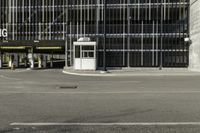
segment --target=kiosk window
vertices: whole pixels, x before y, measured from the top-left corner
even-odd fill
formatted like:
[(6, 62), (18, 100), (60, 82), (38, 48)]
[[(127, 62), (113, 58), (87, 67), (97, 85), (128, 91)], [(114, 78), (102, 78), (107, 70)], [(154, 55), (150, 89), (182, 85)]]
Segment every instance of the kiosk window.
[(89, 57), (94, 57), (94, 52), (89, 52)]
[(86, 50), (82, 51), (82, 54), (83, 58), (94, 58), (94, 51), (93, 51)]
[(80, 46), (75, 46), (75, 58), (80, 58)]
[(82, 50), (94, 50), (94, 46), (84, 46), (83, 45)]
[(94, 48), (95, 50), (94, 46), (82, 46), (82, 57), (85, 58), (94, 58), (95, 54), (94, 56)]

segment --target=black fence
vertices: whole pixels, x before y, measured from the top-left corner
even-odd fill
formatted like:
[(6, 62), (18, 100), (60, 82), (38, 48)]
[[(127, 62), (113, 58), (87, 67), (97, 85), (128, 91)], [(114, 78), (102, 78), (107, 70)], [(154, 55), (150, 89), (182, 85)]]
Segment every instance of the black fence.
[[(184, 42), (184, 38), (188, 36), (188, 8), (189, 0), (106, 0), (106, 4), (103, 0), (1, 0), (0, 3), (0, 28), (4, 28), (8, 29), (8, 38), (1, 38), (1, 40), (63, 40), (67, 40), (68, 48), (67, 53), (72, 59), (73, 51), (73, 41), (75, 41), (79, 38), (84, 36), (89, 37), (98, 44), (97, 48), (98, 64), (99, 67), (103, 66), (103, 62), (104, 48), (106, 49), (106, 66), (113, 67), (160, 67), (188, 67), (189, 58), (189, 48), (188, 44)], [(106, 39), (106, 48), (104, 45), (104, 36)], [(104, 32), (104, 20), (105, 22), (106, 29)], [(71, 63), (72, 66), (74, 60), (70, 59)]]

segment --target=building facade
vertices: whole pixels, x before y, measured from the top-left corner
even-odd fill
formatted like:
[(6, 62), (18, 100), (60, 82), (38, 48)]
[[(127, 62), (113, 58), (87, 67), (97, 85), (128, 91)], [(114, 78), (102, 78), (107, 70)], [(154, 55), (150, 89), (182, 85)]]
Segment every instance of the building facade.
[[(97, 62), (98, 67), (188, 67), (189, 63), (189, 44), (183, 40), (189, 36), (189, 0), (0, 0), (0, 7), (0, 28), (8, 29), (8, 35), (5, 39), (1, 37), (1, 52), (9, 52), (18, 51), (27, 53), (31, 51), (34, 53), (58, 53), (66, 55), (66, 65), (71, 66), (73, 65), (73, 42), (82, 37), (89, 37), (93, 41), (97, 42)], [(23, 45), (23, 49), (20, 49)]]
[(199, 9), (200, 5), (200, 1), (198, 0), (191, 0), (190, 3), (190, 37), (192, 41), (192, 43), (190, 47), (190, 69), (195, 69), (200, 70), (200, 7)]

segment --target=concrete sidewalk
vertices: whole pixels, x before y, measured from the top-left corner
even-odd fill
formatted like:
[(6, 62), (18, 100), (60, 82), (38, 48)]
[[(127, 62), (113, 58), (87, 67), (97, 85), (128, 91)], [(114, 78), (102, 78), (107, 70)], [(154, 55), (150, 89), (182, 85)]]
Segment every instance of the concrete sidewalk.
[(164, 68), (161, 70), (158, 69), (160, 68), (126, 68), (111, 70), (111, 69), (106, 72), (100, 71), (101, 70), (93, 71), (83, 71), (73, 70), (73, 68), (65, 68), (63, 71), (63, 73), (71, 75), (84, 76), (200, 76), (200, 72), (194, 70), (190, 70), (186, 68)]

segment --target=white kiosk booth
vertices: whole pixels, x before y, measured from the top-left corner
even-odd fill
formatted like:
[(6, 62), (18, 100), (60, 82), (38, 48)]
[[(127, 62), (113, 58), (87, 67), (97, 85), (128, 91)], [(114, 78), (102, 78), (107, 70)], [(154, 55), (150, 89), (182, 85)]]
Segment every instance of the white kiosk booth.
[(91, 42), (89, 38), (81, 38), (76, 42), (74, 42), (74, 69), (77, 70), (96, 70), (96, 42)]

